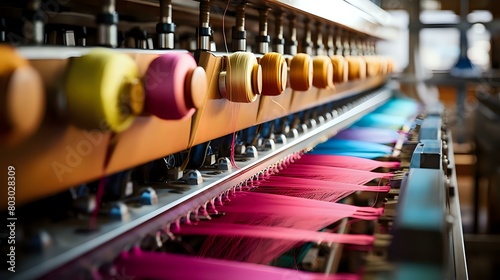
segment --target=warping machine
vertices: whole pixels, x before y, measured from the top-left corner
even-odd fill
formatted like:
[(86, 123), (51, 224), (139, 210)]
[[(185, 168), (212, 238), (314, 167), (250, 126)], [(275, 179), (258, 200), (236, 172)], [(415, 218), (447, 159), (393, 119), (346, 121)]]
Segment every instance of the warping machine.
[(451, 137), (440, 104), (423, 105), (406, 97), (390, 79), (395, 62), (376, 53), (376, 43), (399, 35), (388, 23), (390, 15), (369, 1), (193, 0), (113, 0), (93, 1), (65, 0), (0, 2), (0, 142), (1, 179), (3, 183), (1, 210), (7, 227), (2, 227), (2, 279), (306, 279), (467, 279)]

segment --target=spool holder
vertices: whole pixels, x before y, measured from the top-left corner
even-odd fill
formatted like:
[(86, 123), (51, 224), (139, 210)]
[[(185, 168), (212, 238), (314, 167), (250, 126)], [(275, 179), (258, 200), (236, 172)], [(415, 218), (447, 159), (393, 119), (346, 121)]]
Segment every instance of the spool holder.
[(316, 29), (316, 38), (314, 46), (315, 47), (316, 55), (324, 55), (326, 54), (325, 47), (323, 41), (322, 26), (321, 22), (317, 22), (315, 23)]
[(176, 25), (172, 21), (172, 5), (171, 0), (160, 0), (160, 22), (156, 26), (156, 31), (158, 35), (158, 49), (174, 49), (174, 36)]
[(245, 7), (246, 3), (244, 2), (238, 6), (236, 12), (236, 24), (232, 29), (232, 50), (235, 51), (246, 51), (246, 42), (245, 19)]
[(118, 15), (115, 9), (115, 0), (104, 0), (102, 8), (101, 13), (96, 15), (96, 20), (98, 35), (98, 45), (110, 47), (114, 48), (118, 46), (118, 31), (117, 27), (118, 21)]
[(271, 42), (270, 37), (268, 34), (268, 15), (269, 9), (265, 8), (267, 9), (260, 10), (259, 13), (259, 36), (257, 36), (258, 49), (258, 53), (264, 54), (269, 52), (269, 43)]
[(213, 31), (210, 26), (210, 0), (201, 0), (199, 6), (200, 10), (199, 15), (199, 26), (196, 31), (197, 33), (197, 49), (199, 50), (210, 51), (211, 49), (210, 43), (212, 35), (213, 35)]
[(283, 34), (283, 14), (282, 12), (279, 12), (275, 13), (275, 39), (274, 37), (272, 41), (273, 43), (273, 50), (278, 53), (283, 55), (284, 54), (285, 40)]
[(310, 21), (307, 17), (304, 21), (304, 38), (301, 52), (305, 53), (309, 55), (312, 55), (312, 51), (313, 43), (311, 38)]
[(285, 52), (293, 56), (297, 54), (298, 52), (298, 48), (296, 22), (296, 18), (294, 15), (290, 15), (289, 17), (288, 15), (289, 27), (289, 32), (290, 36), (285, 41)]

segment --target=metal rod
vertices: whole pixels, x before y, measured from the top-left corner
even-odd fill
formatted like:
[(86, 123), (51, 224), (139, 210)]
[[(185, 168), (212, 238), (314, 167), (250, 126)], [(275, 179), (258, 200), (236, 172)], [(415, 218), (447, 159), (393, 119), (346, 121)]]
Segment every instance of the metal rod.
[(173, 22), (172, 15), (172, 0), (160, 0), (160, 22), (156, 25), (156, 29), (158, 37), (158, 49), (173, 49), (175, 43), (174, 38), (174, 34), (176, 26)]
[(288, 32), (289, 36), (290, 37), (285, 40), (286, 52), (287, 53), (291, 55), (296, 55), (297, 53), (297, 36), (296, 21), (296, 17), (293, 15), (289, 15), (288, 18), (289, 25), (289, 29)]
[(336, 40), (335, 44), (336, 50), (336, 55), (343, 55), (344, 53), (344, 45), (342, 41), (342, 29), (341, 29), (337, 27), (336, 30)]
[[(325, 268), (325, 274), (330, 275), (328, 274), (333, 274), (337, 271), (342, 251), (343, 246), (340, 244), (335, 243), (330, 246), (330, 250)], [(348, 223), (347, 219), (342, 219), (340, 223), (339, 228), (337, 232), (339, 234), (347, 234), (347, 227)]]
[(325, 46), (324, 46), (322, 30), (322, 26), (321, 22), (317, 22), (315, 23), (316, 31), (315, 50), (317, 55), (324, 55), (325, 53)]
[(326, 46), (327, 50), (327, 55), (329, 56), (333, 56), (335, 53), (335, 46), (333, 34), (333, 29), (331, 26), (327, 26), (326, 28), (327, 44)]
[(258, 47), (258, 52), (263, 54), (269, 52), (269, 49), (270, 37), (268, 34), (268, 15), (269, 9), (263, 9), (259, 11), (259, 26)]
[(28, 2), (28, 8), (32, 13), (31, 17), (32, 21), (25, 22), (25, 26), (30, 25), (32, 26), (28, 26), (23, 30), (32, 30), (32, 34), (24, 34), (27, 39), (28, 39), (28, 43), (35, 44), (44, 44), (45, 34), (43, 17), (40, 13), (41, 9), (41, 0), (32, 0)]
[(246, 41), (245, 18), (245, 11), (246, 3), (244, 2), (238, 6), (236, 10), (236, 25), (233, 27), (232, 32), (232, 45), (233, 51), (245, 51), (246, 49)]
[(103, 46), (114, 47), (118, 47), (118, 32), (117, 27), (118, 19), (118, 15), (116, 12), (115, 0), (102, 0), (101, 13), (96, 16), (96, 21), (98, 28), (98, 44)]
[(275, 14), (275, 37), (273, 40), (273, 50), (278, 53), (283, 54), (284, 54), (284, 48), (285, 42), (283, 32), (283, 14), (282, 12), (278, 12), (276, 13)]
[(311, 36), (310, 24), (310, 20), (306, 18), (304, 21), (304, 39), (302, 43), (302, 52), (307, 54), (312, 55), (312, 45), (313, 47)]
[(355, 34), (351, 34), (350, 37), (350, 54), (354, 56), (359, 55), (361, 55), (360, 54), (356, 40), (356, 36), (357, 37)]
[(163, 23), (172, 23), (172, 5), (171, 0), (161, 0), (160, 3), (160, 22)]
[(212, 34), (212, 31), (210, 27), (210, 0), (200, 0), (199, 24), (198, 31), (197, 29), (198, 35), (198, 39), (197, 48), (200, 50), (210, 50), (210, 38)]

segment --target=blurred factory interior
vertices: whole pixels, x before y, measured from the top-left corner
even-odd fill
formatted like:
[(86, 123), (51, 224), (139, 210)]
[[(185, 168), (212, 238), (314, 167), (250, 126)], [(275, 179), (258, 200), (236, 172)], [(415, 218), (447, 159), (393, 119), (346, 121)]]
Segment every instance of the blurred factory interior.
[[(409, 1), (410, 7), (405, 9), (404, 1), (381, 1), (381, 5), (393, 15), (398, 25), (407, 32), (395, 42), (380, 42), (385, 46), (379, 48), (380, 52), (398, 50), (396, 61), (403, 77), (407, 73), (411, 74), (418, 73), (422, 76), (418, 79), (437, 90), (440, 100), (445, 104), (450, 127), (454, 137), (455, 162), (457, 169), (461, 211), (469, 276), (472, 279), (495, 279), (499, 277), (495, 268), (498, 264), (498, 253), (500, 249), (498, 210), (498, 179), (497, 140), (499, 133), (496, 127), (498, 98), (497, 89), (498, 58), (496, 54), (499, 46), (497, 21), (500, 13), (499, 7), (491, 1)], [(409, 54), (413, 51), (418, 54), (419, 59), (412, 61)], [(415, 34), (418, 38), (408, 40), (409, 33)], [(412, 63), (418, 63), (412, 67), (408, 67)], [(399, 44), (395, 48), (390, 44)]]

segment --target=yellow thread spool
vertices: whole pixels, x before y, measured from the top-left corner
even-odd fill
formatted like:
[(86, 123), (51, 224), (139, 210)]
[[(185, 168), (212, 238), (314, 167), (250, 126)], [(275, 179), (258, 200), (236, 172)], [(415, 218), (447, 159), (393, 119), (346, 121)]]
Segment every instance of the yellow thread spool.
[(68, 114), (74, 124), (85, 129), (98, 129), (119, 132), (123, 131), (131, 125), (135, 115), (141, 114), (144, 103), (144, 90), (138, 75), (138, 68), (133, 59), (126, 55), (106, 49), (96, 49), (81, 57), (73, 58), (68, 68), (65, 83), (65, 91), (67, 99)]
[(220, 76), (224, 79), (222, 86), (226, 88), (221, 90), (221, 94), (227, 99), (233, 102), (246, 103), (250, 103), (256, 100), (258, 95), (262, 92), (262, 68), (257, 62), (257, 60), (254, 54), (245, 52), (237, 52), (227, 57), (226, 70), (225, 72), (221, 72)]
[(313, 65), (311, 57), (309, 55), (302, 53), (295, 55), (291, 61), (290, 66), (290, 85), (293, 90), (302, 91), (306, 91), (312, 86), (313, 78)]
[(23, 58), (12, 48), (8, 46), (0, 45), (0, 127), (1, 143), (8, 145), (18, 143), (33, 134), (38, 128), (42, 120), (45, 109), (45, 94), (42, 80), (39, 74), (33, 68), (29, 66), (28, 62)]
[(334, 71), (333, 76), (333, 82), (340, 83), (349, 81), (348, 80), (348, 64), (346, 60), (343, 56), (339, 55), (333, 55), (332, 57), (331, 55), (331, 60), (333, 67)]
[(333, 87), (333, 65), (330, 58), (326, 56), (316, 56), (313, 60), (313, 85), (317, 88), (329, 88)]
[(284, 57), (278, 53), (266, 53), (260, 60), (260, 64), (262, 68), (263, 75), (262, 80), (262, 95), (276, 96), (281, 94), (285, 90), (288, 76), (287, 69), (287, 64)]

